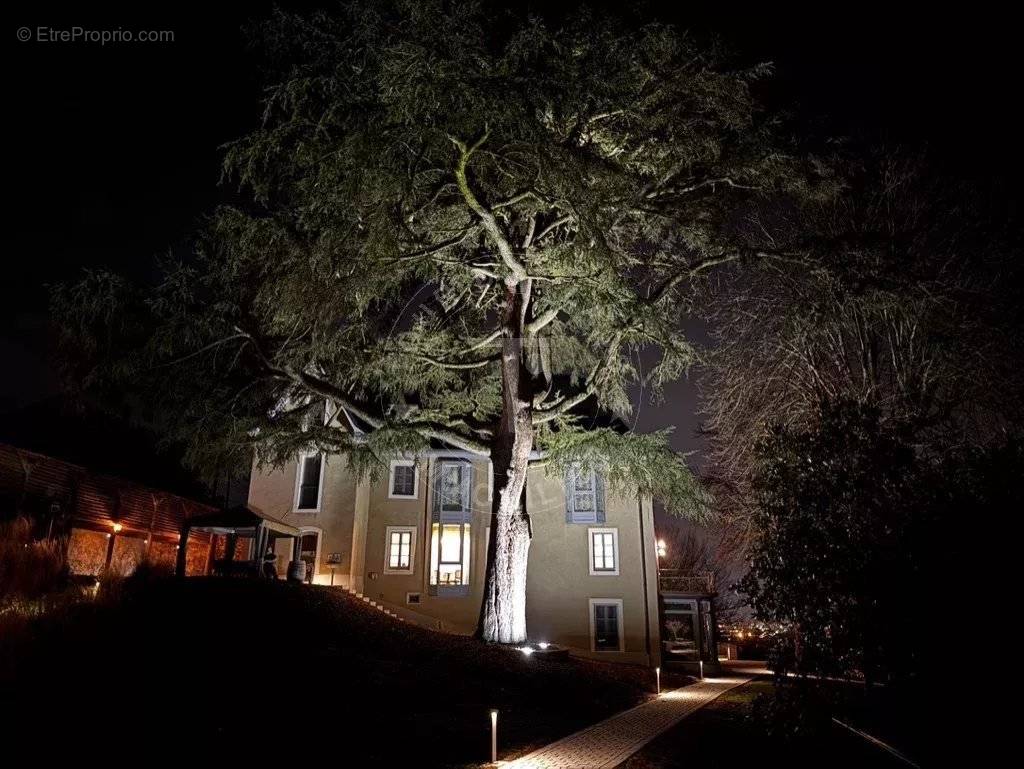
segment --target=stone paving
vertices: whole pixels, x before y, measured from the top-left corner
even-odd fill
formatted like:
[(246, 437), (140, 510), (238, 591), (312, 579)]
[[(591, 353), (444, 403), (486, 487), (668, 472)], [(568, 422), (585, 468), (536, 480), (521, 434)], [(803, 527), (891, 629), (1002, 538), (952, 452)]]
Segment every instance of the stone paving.
[(761, 664), (725, 663), (719, 677), (705, 679), (689, 686), (665, 692), (659, 697), (625, 711), (513, 761), (498, 763), (503, 769), (613, 769), (660, 734), (730, 689), (737, 687), (766, 672)]

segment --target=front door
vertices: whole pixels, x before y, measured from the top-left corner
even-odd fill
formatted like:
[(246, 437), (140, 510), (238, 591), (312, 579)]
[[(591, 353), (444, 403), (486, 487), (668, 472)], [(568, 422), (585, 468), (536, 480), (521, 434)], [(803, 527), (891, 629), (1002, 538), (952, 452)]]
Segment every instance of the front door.
[(300, 559), (306, 562), (306, 574), (305, 578), (308, 583), (312, 584), (317, 564), (317, 557), (319, 540), (319, 536), (318, 532), (305, 532), (301, 535), (300, 546)]

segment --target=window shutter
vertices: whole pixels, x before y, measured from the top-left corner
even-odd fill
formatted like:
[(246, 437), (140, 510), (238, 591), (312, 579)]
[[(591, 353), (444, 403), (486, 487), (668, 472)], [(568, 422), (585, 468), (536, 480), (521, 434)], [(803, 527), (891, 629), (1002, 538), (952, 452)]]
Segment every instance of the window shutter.
[(596, 470), (595, 475), (595, 494), (596, 516), (596, 522), (603, 525), (606, 521), (605, 502), (605, 484), (603, 474)]
[(463, 516), (462, 522), (467, 523), (472, 523), (472, 512), (474, 481), (474, 467), (472, 463), (466, 462), (462, 467), (462, 484)]
[[(473, 467), (471, 463), (451, 460), (443, 460), (436, 463), (433, 480), (433, 500), (432, 509), (434, 521), (442, 523), (471, 523), (473, 478)], [(445, 509), (445, 499), (444, 478), (446, 465), (455, 465), (460, 468), (461, 482), (460, 486), (461, 500), (458, 509)], [(451, 508), (450, 504), (446, 506)]]
[(565, 474), (565, 521), (568, 525), (574, 522), (574, 474), (574, 469), (571, 465)]

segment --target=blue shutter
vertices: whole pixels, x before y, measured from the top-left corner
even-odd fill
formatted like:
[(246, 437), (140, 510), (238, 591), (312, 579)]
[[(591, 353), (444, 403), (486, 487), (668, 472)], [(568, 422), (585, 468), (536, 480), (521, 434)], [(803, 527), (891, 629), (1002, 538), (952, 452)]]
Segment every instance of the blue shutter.
[(475, 487), (474, 482), (474, 475), (475, 469), (473, 463), (467, 462), (462, 465), (463, 515), (462, 523), (472, 523), (473, 492)]
[(571, 465), (566, 471), (565, 480), (565, 521), (568, 525), (574, 522), (574, 511), (573, 507), (574, 499), (573, 491), (574, 485), (574, 469)]
[[(472, 513), (472, 495), (474, 475), (474, 469), (472, 463), (455, 460), (442, 460), (436, 462), (433, 481), (433, 500), (432, 509), (434, 522), (447, 523), (471, 523)], [(456, 465), (461, 469), (460, 502), (458, 509), (445, 509), (444, 503), (445, 499), (443, 488), (444, 471), (446, 465)], [(447, 507), (452, 508), (452, 504)]]

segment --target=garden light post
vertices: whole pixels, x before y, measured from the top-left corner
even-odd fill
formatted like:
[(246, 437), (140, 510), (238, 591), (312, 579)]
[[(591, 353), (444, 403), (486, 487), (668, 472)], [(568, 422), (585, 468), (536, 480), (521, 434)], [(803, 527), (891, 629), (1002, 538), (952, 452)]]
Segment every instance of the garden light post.
[(497, 764), (497, 740), (496, 735), (498, 711), (497, 709), (490, 710), (491, 732), (491, 764)]

